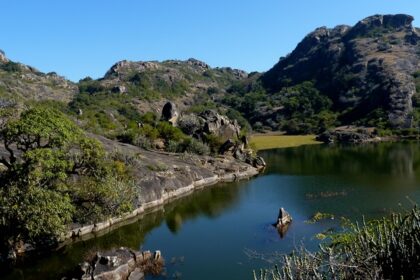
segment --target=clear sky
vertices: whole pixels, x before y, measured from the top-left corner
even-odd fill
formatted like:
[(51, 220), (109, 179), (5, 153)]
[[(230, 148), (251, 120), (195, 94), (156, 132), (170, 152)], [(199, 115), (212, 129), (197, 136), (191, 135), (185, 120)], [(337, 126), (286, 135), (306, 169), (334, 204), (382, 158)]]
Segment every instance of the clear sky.
[(9, 58), (35, 67), (44, 72), (54, 71), (75, 81), (86, 76), (96, 78), (100, 77), (116, 62), (123, 59), (134, 60), (155, 60), (196, 58), (204, 61), (213, 66), (228, 66), (249, 71), (266, 71), (281, 57), (292, 51), (298, 42), (309, 32), (320, 26), (334, 27), (339, 24), (353, 24), (367, 16), (380, 13), (408, 13), (419, 19), (414, 25), (420, 26), (420, 0), (229, 0), (25, 0), (2, 0), (0, 4), (1, 13), (0, 18), (1, 33), (0, 46)]

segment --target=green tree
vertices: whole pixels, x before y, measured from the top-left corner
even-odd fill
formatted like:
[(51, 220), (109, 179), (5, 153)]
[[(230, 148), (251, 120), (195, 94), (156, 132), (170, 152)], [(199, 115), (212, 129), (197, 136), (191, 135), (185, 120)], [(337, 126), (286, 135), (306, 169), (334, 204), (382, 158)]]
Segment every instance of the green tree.
[(125, 195), (128, 189), (125, 177), (115, 172), (112, 167), (113, 161), (106, 158), (102, 145), (96, 140), (86, 137), (81, 129), (59, 111), (43, 107), (37, 107), (24, 112), (18, 118), (8, 121), (0, 131), (0, 138), (7, 152), (0, 160), (3, 165), (0, 174), (0, 233), (2, 245), (9, 247), (21, 241), (28, 242), (36, 245), (52, 240), (65, 230), (69, 222), (81, 220), (75, 213), (84, 213), (88, 218), (90, 213), (94, 213), (93, 217), (98, 218), (108, 214), (114, 214), (123, 209), (128, 211), (127, 202), (131, 202)]

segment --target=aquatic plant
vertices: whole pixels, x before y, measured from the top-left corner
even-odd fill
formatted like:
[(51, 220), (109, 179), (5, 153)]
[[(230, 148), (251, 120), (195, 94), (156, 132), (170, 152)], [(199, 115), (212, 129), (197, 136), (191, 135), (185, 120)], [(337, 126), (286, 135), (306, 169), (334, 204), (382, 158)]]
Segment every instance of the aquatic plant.
[(329, 235), (331, 242), (320, 246), (320, 250), (315, 253), (310, 252), (304, 248), (294, 252), (290, 255), (281, 257), (282, 265), (270, 270), (261, 270), (258, 276), (254, 271), (254, 280), (313, 279), (412, 279), (420, 276), (420, 210), (416, 205), (412, 210), (404, 213), (394, 214), (390, 217), (368, 222), (363, 221), (361, 225), (357, 223), (348, 225), (342, 233)]

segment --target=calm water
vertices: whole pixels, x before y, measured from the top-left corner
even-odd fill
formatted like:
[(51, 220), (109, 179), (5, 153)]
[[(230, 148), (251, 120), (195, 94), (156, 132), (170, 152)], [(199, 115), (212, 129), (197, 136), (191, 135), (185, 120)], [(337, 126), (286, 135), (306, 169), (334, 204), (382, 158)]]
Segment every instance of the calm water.
[[(335, 221), (325, 221), (318, 224), (304, 223), (317, 211), (331, 213), (337, 216), (345, 216), (352, 219), (359, 219), (364, 215), (371, 218), (386, 215), (392, 210), (410, 206), (410, 200), (420, 203), (420, 143), (396, 144), (385, 144), (350, 147), (309, 146), (297, 148), (267, 151), (260, 154), (266, 159), (269, 166), (265, 173), (252, 180), (238, 183), (224, 184), (209, 188), (174, 202), (136, 222), (113, 231), (106, 235), (89, 241), (77, 243), (49, 256), (44, 257), (15, 269), (11, 274), (0, 276), (0, 279), (57, 279), (63, 271), (71, 268), (81, 260), (86, 251), (124, 246), (139, 249), (161, 250), (167, 262), (167, 279), (252, 279), (252, 270), (272, 266), (269, 262), (275, 254), (287, 253), (303, 244), (312, 249), (316, 249), (318, 242), (313, 236), (320, 232), (340, 225)], [(271, 225), (275, 220), (280, 206), (289, 211), (295, 219), (283, 239)], [(262, 254), (264, 260), (250, 258), (250, 251)]]

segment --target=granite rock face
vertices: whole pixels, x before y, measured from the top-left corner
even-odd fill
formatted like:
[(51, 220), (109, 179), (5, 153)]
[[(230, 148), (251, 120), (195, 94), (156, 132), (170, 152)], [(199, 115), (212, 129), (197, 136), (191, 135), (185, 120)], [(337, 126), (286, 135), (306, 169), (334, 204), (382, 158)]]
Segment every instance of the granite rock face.
[(204, 139), (206, 135), (211, 135), (219, 137), (222, 141), (226, 141), (232, 138), (239, 138), (241, 128), (236, 120), (232, 120), (225, 116), (218, 113), (214, 110), (206, 110), (199, 114), (189, 114), (181, 116), (178, 124), (183, 131), (185, 133), (199, 139)]
[(341, 25), (331, 29), (322, 27), (309, 34), (301, 41), (293, 52), (281, 60), (260, 78), (269, 92), (275, 93), (283, 87), (314, 80), (318, 89), (332, 99), (335, 111), (346, 111), (341, 122), (350, 123), (364, 117), (376, 109), (385, 110), (391, 125), (397, 128), (406, 128), (411, 126), (412, 97), (416, 92), (413, 73), (420, 69), (420, 35), (417, 29), (412, 26), (414, 18), (408, 15), (376, 15), (362, 20), (353, 27)]

